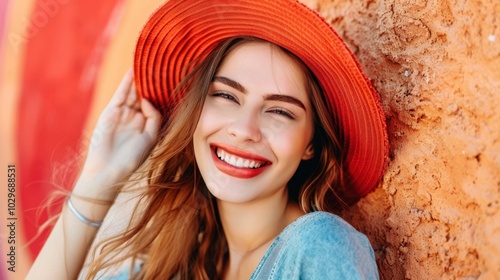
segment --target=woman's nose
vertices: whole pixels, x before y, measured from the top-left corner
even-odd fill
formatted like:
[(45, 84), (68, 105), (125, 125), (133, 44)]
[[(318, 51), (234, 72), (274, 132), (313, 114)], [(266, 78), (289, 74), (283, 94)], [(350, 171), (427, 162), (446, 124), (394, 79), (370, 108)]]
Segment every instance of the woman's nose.
[(243, 113), (238, 117), (233, 120), (228, 126), (227, 130), (228, 134), (238, 140), (246, 142), (249, 141), (254, 142), (258, 142), (261, 140), (262, 136), (261, 130), (258, 123), (258, 117), (252, 114), (247, 113)]

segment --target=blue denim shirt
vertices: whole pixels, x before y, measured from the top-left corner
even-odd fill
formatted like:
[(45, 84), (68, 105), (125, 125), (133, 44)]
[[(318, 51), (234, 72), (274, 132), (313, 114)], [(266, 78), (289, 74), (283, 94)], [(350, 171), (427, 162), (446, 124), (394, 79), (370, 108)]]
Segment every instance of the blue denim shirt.
[[(338, 216), (325, 212), (318, 211), (306, 214), (289, 225), (277, 236), (251, 276), (249, 280), (281, 280), (285, 279), (292, 280), (357, 279), (379, 279), (377, 267), (372, 248), (367, 238)], [(117, 280), (129, 278), (129, 268), (114, 277), (104, 277), (104, 279), (113, 279)]]
[(374, 253), (367, 238), (338, 216), (325, 212), (318, 211), (304, 215), (288, 226), (275, 240), (267, 251), (252, 275), (250, 280), (265, 279), (309, 280), (324, 279), (379, 279)]

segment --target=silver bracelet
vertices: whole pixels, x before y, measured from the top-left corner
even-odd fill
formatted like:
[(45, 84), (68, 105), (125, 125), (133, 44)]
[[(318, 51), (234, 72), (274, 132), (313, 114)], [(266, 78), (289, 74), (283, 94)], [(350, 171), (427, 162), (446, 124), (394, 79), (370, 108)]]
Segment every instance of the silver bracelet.
[(93, 227), (99, 228), (101, 226), (102, 222), (103, 221), (93, 221), (88, 219), (79, 212), (76, 209), (72, 203), (70, 197), (68, 197), (67, 201), (67, 205), (70, 210), (76, 218), (80, 220), (82, 222)]

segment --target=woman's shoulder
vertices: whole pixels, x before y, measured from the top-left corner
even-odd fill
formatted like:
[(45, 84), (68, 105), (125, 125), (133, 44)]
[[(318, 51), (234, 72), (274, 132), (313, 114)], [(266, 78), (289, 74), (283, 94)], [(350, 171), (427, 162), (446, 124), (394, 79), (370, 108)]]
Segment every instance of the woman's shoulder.
[(289, 225), (275, 240), (257, 268), (252, 279), (378, 279), (378, 273), (373, 250), (366, 236), (358, 231), (340, 217), (330, 213), (318, 211), (306, 214)]
[(369, 244), (368, 240), (365, 235), (358, 231), (348, 223), (340, 217), (331, 213), (321, 211), (317, 211), (306, 214), (299, 218), (287, 227), (281, 234), (283, 239), (287, 239), (288, 242), (303, 242), (306, 244), (314, 244), (316, 242), (332, 242), (342, 247), (341, 241), (356, 241)]
[[(322, 232), (329, 232), (329, 230), (333, 228), (352, 233), (360, 233), (355, 229), (348, 223), (340, 217), (334, 214), (328, 212), (320, 211), (316, 211), (314, 212), (308, 213), (300, 217), (292, 223), (290, 224), (291, 232), (296, 231), (304, 231), (308, 232), (312, 230), (316, 230)], [(285, 231), (282, 233), (286, 233)]]
[(353, 227), (339, 216), (326, 212), (318, 211), (304, 215), (291, 224), (282, 233), (279, 237), (282, 241), (286, 250), (299, 254), (303, 253), (310, 255), (308, 258), (322, 258), (322, 254), (337, 257), (344, 257), (358, 258), (363, 255), (370, 258), (374, 258), (372, 247), (367, 237)]

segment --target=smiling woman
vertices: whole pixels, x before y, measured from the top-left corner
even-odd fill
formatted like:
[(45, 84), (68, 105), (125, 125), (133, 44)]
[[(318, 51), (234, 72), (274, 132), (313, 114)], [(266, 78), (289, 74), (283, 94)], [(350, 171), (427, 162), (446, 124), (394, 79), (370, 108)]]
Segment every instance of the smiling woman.
[[(130, 190), (122, 187), (136, 182), (140, 187), (139, 201), (127, 230), (99, 244), (92, 255), (86, 278), (137, 279), (379, 279), (373, 253), (368, 239), (333, 213), (369, 192), (381, 177), (387, 154), (385, 124), (375, 92), (362, 73), (355, 59), (324, 20), (301, 4), (290, 0), (232, 1), (187, 1), (169, 1), (155, 13), (145, 26), (137, 46), (134, 69), (138, 95), (128, 72), (97, 124), (111, 128), (103, 144), (90, 151), (79, 179), (68, 202), (70, 208), (64, 210), (28, 277), (75, 278), (80, 270), (90, 242), (116, 195)], [(270, 19), (286, 22), (300, 22), (311, 29), (311, 37), (301, 31), (269, 23), (267, 30), (237, 23), (242, 17), (251, 23)], [(113, 275), (109, 269), (128, 261), (133, 265)], [(206, 26), (192, 23), (202, 20), (199, 13), (207, 17)], [(180, 73), (187, 69), (189, 74), (181, 78)]]
[[(223, 60), (209, 89), (201, 115), (193, 137), (194, 151), (198, 167), (210, 192), (222, 201), (242, 203), (275, 196), (285, 200), (286, 185), (297, 169), (300, 162), (312, 158), (313, 152), (312, 138), (314, 129), (313, 114), (309, 100), (304, 74), (296, 62), (270, 43), (238, 41)], [(249, 167), (243, 167), (247, 161)], [(225, 176), (227, 180), (219, 180)], [(254, 165), (251, 169), (250, 160)]]

